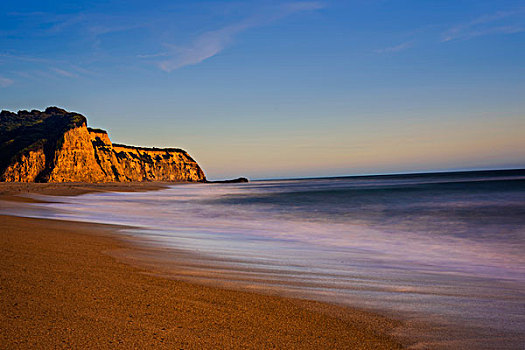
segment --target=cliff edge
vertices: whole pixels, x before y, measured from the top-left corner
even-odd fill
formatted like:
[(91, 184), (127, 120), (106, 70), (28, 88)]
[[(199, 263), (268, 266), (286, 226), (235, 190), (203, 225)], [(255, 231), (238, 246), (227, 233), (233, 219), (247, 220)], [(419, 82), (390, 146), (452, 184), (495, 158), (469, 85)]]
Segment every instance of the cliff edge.
[(20, 111), (16, 113), (5, 111), (0, 112), (0, 181), (9, 182), (120, 182), (143, 181), (206, 181), (204, 172), (185, 150), (173, 148), (145, 148), (114, 144), (110, 140), (105, 130), (87, 128), (87, 118), (77, 113), (72, 113), (56, 107), (50, 107), (43, 111)]

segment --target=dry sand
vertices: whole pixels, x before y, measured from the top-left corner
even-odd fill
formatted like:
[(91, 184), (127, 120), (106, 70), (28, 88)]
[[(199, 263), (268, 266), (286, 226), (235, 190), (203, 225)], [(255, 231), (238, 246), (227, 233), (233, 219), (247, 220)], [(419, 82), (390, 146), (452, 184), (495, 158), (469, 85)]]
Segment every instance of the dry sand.
[[(204, 349), (402, 349), (401, 341), (390, 335), (401, 323), (372, 313), (323, 303), (211, 287), (153, 276), (145, 270), (127, 265), (112, 258), (110, 252), (124, 248), (129, 249), (115, 234), (116, 228), (112, 226), (4, 216), (0, 216), (0, 348), (140, 348)], [(10, 194), (28, 191), (63, 195), (88, 192), (93, 190), (161, 189), (165, 184), (128, 185), (93, 185), (80, 184), (58, 185), (15, 185), (1, 184), (0, 189), (3, 199), (14, 198)]]

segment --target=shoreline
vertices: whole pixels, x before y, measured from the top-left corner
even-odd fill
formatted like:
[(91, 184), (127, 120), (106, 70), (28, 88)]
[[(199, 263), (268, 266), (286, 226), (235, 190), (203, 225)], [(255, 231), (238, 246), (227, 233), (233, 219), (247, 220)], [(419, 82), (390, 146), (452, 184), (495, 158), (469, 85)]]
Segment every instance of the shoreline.
[(16, 196), (27, 194), (38, 194), (56, 196), (73, 196), (90, 193), (99, 192), (135, 192), (161, 190), (173, 185), (178, 185), (191, 184), (191, 182), (119, 182), (97, 183), (70, 182), (64, 183), (37, 183), (15, 182), (0, 182), (0, 198), (7, 200), (16, 200)]
[[(159, 276), (153, 271), (128, 261), (124, 263), (114, 254), (136, 249), (116, 232), (120, 228), (108, 225), (6, 216), (0, 216), (3, 223), (2, 238), (2, 286), (2, 338), (3, 347), (28, 346), (51, 347), (61, 345), (75, 347), (84, 346), (109, 347), (118, 344), (129, 347), (234, 348), (325, 348), (390, 349), (401, 348), (409, 341), (392, 336), (402, 323), (371, 312), (319, 302), (193, 283)], [(176, 183), (147, 183), (143, 186), (106, 184), (36, 184), (0, 187), (0, 199), (24, 198), (13, 194), (32, 193), (70, 195), (103, 190), (147, 190), (160, 189)]]

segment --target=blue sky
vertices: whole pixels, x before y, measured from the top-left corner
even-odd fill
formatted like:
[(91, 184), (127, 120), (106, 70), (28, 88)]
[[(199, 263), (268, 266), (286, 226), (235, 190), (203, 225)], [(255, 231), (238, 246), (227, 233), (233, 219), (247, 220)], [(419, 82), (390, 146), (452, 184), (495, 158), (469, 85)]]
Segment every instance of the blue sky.
[(402, 1), (398, 0), (324, 1), (15, 1), (7, 0), (0, 3), (0, 109), (41, 109), (53, 104), (86, 115), (91, 126), (107, 129), (114, 142), (148, 146), (184, 147), (200, 162), (210, 179), (245, 175), (254, 178), (322, 176), (457, 169), (525, 167), (525, 1)]

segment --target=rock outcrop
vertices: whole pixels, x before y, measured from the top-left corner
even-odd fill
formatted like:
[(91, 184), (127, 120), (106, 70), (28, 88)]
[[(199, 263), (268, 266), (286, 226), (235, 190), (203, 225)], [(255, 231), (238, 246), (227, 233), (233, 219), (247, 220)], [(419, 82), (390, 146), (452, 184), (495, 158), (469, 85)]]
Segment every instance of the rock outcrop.
[(55, 107), (49, 107), (44, 112), (36, 111), (20, 111), (16, 113), (5, 111), (0, 112), (0, 180), (11, 182), (104, 182), (157, 181), (207, 181), (201, 167), (183, 150), (171, 148), (164, 149), (135, 147), (112, 143), (104, 130), (87, 128), (87, 118), (77, 113), (71, 113)]

